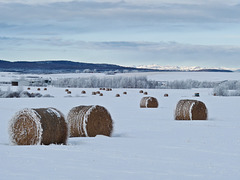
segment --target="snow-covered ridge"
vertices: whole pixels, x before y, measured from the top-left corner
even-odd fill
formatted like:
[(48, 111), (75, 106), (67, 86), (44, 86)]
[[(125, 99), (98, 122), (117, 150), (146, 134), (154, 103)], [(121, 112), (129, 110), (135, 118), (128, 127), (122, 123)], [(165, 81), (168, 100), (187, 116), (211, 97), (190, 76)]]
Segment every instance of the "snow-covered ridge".
[(162, 70), (181, 71), (194, 71), (207, 70), (211, 69), (218, 70), (224, 70), (237, 71), (238, 69), (239, 68), (234, 68), (218, 67), (209, 67), (211, 68), (207, 67), (193, 66), (162, 66), (157, 64), (153, 64), (151, 65), (142, 65), (136, 66), (137, 68), (148, 69)]

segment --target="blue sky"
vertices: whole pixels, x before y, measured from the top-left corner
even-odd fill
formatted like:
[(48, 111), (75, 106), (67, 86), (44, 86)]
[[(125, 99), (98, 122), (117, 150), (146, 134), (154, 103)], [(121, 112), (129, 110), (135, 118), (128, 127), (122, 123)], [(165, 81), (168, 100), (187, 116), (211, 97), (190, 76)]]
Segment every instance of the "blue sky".
[(180, 2), (176, 0), (126, 0), (122, 1), (114, 0), (90, 0), (86, 1), (80, 0), (73, 1), (67, 0), (0, 0), (0, 59), (15, 61), (16, 60), (70, 60), (82, 62), (105, 63), (110, 63), (128, 66), (137, 65), (157, 64), (165, 66), (188, 66), (217, 67), (240, 68), (240, 1), (234, 0), (225, 1), (221, 0), (183, 0)]

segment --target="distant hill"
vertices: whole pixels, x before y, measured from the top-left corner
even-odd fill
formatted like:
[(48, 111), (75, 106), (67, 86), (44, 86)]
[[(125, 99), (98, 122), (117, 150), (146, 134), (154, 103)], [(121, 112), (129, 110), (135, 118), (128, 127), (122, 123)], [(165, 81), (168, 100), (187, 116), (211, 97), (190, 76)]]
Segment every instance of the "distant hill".
[(8, 61), (0, 60), (0, 71), (5, 71), (25, 73), (69, 73), (78, 71), (79, 72), (84, 72), (82, 71), (89, 72), (108, 72), (110, 71), (115, 72), (132, 71), (136, 71), (136, 70), (141, 72), (148, 71), (157, 71), (159, 70), (145, 69), (140, 69), (132, 67), (126, 67), (117, 65), (109, 64), (101, 64), (87, 63), (68, 61), (64, 60), (52, 61), (18, 61), (12, 62)]
[[(30, 73), (61, 73), (82, 72), (109, 72), (113, 73), (118, 72), (130, 72), (134, 71), (143, 72), (171, 72), (182, 71), (184, 70), (172, 69), (170, 68), (162, 69), (142, 68), (144, 67), (139, 68), (131, 67), (127, 67), (111, 64), (98, 64), (90, 63), (76, 62), (63, 60), (51, 61), (17, 61), (13, 62), (2, 60), (0, 60), (0, 71), (5, 72), (9, 72)], [(186, 70), (186, 69), (183, 71), (192, 71), (199, 72), (197, 71), (212, 72), (232, 72), (231, 70), (211, 69), (192, 69)]]

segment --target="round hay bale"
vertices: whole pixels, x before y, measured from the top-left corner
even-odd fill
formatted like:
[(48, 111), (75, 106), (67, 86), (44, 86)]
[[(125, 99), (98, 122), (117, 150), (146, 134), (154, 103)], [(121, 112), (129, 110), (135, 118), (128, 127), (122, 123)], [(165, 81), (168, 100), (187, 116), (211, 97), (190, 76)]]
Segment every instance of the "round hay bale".
[(29, 88), (28, 86), (27, 90), (31, 90), (30, 86)]
[(148, 95), (148, 92), (145, 92), (142, 94), (147, 95)]
[(67, 91), (67, 94), (71, 94), (71, 91)]
[(81, 93), (82, 94), (86, 94), (86, 91), (83, 90)]
[(103, 96), (103, 93), (100, 93), (99, 96)]
[(116, 94), (115, 97), (120, 97), (120, 94)]
[(102, 90), (106, 90), (106, 88), (102, 88)]
[(99, 88), (99, 90), (103, 90), (103, 88)]
[(143, 90), (140, 90), (139, 93), (143, 93)]
[(123, 92), (123, 94), (127, 95), (127, 92)]
[(44, 91), (48, 90), (46, 89), (48, 88), (44, 88)]
[(168, 94), (164, 94), (164, 97), (168, 97), (169, 95)]
[(208, 112), (208, 111), (204, 103), (200, 101), (194, 100), (184, 99), (179, 101), (176, 107), (175, 114), (175, 120), (207, 120)]
[(37, 145), (41, 144), (48, 145), (53, 143), (56, 144), (66, 144), (68, 136), (68, 126), (62, 113), (54, 108), (46, 108), (32, 109), (26, 108), (16, 113), (9, 123), (9, 131), (10, 139), (13, 144), (20, 145)]
[(96, 92), (92, 92), (92, 95), (96, 95)]
[(42, 89), (38, 88), (37, 87), (37, 91), (40, 91)]
[(70, 89), (65, 89), (65, 92), (68, 92), (69, 90)]
[(140, 108), (157, 108), (158, 106), (158, 102), (156, 98), (152, 97), (143, 97), (140, 102)]
[(67, 119), (69, 126), (70, 133), (70, 137), (95, 137), (96, 135), (100, 135), (111, 136), (113, 129), (113, 122), (111, 116), (107, 110), (103, 107), (98, 105), (94, 106), (93, 105), (91, 106), (80, 106), (72, 108), (68, 114)]
[(96, 94), (100, 94), (100, 91), (97, 91)]

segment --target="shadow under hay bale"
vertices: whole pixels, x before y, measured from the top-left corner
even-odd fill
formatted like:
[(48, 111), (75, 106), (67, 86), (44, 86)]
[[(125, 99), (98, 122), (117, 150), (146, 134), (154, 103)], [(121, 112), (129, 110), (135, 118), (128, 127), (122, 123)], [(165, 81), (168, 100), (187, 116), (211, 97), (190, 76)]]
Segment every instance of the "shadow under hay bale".
[(103, 107), (98, 105), (94, 106), (93, 105), (91, 106), (80, 106), (72, 108), (68, 114), (67, 119), (69, 126), (70, 133), (70, 137), (95, 137), (96, 135), (100, 135), (111, 136), (113, 129), (113, 122), (111, 116), (107, 110)]
[(14, 117), (10, 120), (9, 131), (10, 139), (13, 144), (20, 145), (37, 145), (42, 144), (47, 145), (52, 144), (66, 144), (68, 136), (68, 126), (62, 113), (54, 108), (41, 108), (37, 109), (24, 109), (16, 113)]
[(156, 98), (152, 97), (143, 97), (141, 100), (140, 104), (140, 108), (157, 108), (158, 106), (158, 102)]
[(184, 99), (179, 101), (176, 107), (175, 114), (175, 120), (207, 120), (208, 112), (208, 111), (204, 103), (200, 101), (194, 100)]

